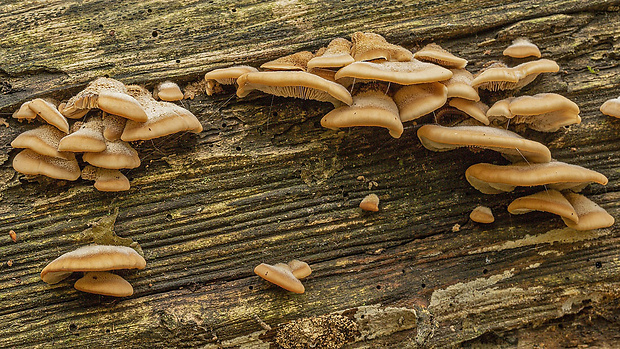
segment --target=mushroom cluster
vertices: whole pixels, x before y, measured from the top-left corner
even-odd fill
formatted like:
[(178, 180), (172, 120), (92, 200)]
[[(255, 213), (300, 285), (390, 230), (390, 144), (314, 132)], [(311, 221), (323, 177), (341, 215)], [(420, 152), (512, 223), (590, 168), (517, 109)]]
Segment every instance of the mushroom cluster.
[[(11, 142), (12, 147), (24, 149), (14, 157), (13, 166), (16, 171), (28, 175), (43, 175), (52, 178), (73, 181), (81, 178), (94, 181), (94, 187), (100, 191), (120, 191), (129, 190), (129, 179), (119, 170), (140, 167), (139, 153), (128, 143), (133, 141), (148, 140), (184, 131), (197, 133), (202, 131), (202, 126), (196, 117), (186, 109), (166, 101), (180, 100), (183, 96), (177, 84), (169, 81), (159, 84), (152, 93), (139, 86), (125, 86), (122, 82), (109, 78), (102, 77), (93, 81), (82, 91), (65, 102), (59, 104), (52, 100), (36, 99), (24, 103), (12, 116), (17, 119), (31, 121), (39, 116), (46, 124), (22, 133)], [(82, 160), (87, 164), (81, 169), (75, 154), (82, 154)], [(70, 124), (68, 119), (84, 119)]]

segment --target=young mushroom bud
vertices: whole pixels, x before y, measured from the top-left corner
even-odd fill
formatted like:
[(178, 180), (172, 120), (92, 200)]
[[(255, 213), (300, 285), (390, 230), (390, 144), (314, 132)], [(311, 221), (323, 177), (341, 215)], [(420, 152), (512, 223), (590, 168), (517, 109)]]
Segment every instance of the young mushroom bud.
[(153, 91), (153, 95), (156, 99), (160, 99), (164, 101), (177, 101), (183, 99), (183, 94), (179, 86), (175, 83), (171, 81), (165, 81), (158, 84)]
[(367, 211), (375, 212), (379, 211), (379, 197), (375, 194), (370, 194), (366, 196), (365, 196), (362, 201), (361, 201), (359, 206), (362, 210)]
[(470, 214), (470, 219), (475, 222), (489, 224), (489, 223), (493, 223), (495, 219), (493, 215), (492, 211), (489, 207), (483, 206), (477, 206)]
[(527, 39), (522, 37), (514, 40), (511, 45), (506, 48), (503, 52), (503, 55), (515, 58), (535, 57), (539, 58), (541, 57), (541, 53), (538, 47)]

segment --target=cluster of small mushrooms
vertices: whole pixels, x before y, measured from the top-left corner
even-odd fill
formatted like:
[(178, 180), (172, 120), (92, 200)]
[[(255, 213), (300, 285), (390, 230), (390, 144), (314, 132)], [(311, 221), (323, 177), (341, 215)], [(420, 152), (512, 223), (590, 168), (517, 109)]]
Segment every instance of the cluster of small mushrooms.
[[(55, 101), (38, 98), (24, 103), (13, 115), (14, 119), (31, 121), (38, 117), (47, 123), (21, 134), (10, 144), (15, 148), (25, 148), (13, 159), (13, 166), (16, 171), (28, 175), (43, 175), (52, 178), (73, 181), (81, 177), (86, 180), (93, 180), (95, 189), (102, 191), (120, 191), (129, 190), (129, 179), (118, 170), (137, 168), (141, 162), (137, 152), (128, 142), (147, 140), (185, 131), (198, 133), (202, 131), (202, 126), (196, 117), (188, 110), (169, 101), (181, 100), (183, 96), (179, 87), (175, 83), (168, 81), (159, 84), (152, 94), (142, 87), (134, 85), (126, 86), (121, 82), (110, 78), (101, 77), (93, 81), (82, 91), (65, 102), (59, 104)], [(83, 154), (82, 159), (87, 165), (81, 170), (75, 154)], [(84, 119), (70, 124), (68, 119)]]

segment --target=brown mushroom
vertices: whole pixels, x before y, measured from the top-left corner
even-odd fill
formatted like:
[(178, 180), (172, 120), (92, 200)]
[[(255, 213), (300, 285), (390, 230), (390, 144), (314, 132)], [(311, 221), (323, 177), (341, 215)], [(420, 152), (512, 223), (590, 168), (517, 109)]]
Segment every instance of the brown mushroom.
[(101, 118), (92, 118), (86, 122), (78, 124), (79, 128), (75, 131), (61, 139), (58, 146), (58, 151), (81, 152), (103, 152), (106, 148), (106, 141), (103, 135), (103, 124)]
[(106, 148), (103, 152), (95, 153), (84, 153), (83, 160), (94, 166), (109, 169), (134, 168), (138, 167), (140, 164), (140, 160), (137, 151), (130, 146), (127, 142), (120, 140), (111, 142), (106, 140)]
[(390, 61), (411, 61), (413, 58), (413, 54), (408, 50), (401, 46), (389, 43), (380, 34), (370, 33), (356, 32), (350, 36), (352, 42), (351, 55), (356, 61), (365, 61), (383, 59)]
[(287, 263), (290, 268), (293, 275), (298, 279), (302, 279), (310, 275), (312, 271), (312, 270), (309, 265), (305, 262), (298, 260), (294, 259)]
[(40, 154), (30, 149), (25, 149), (16, 155), (13, 161), (13, 168), (18, 172), (29, 175), (43, 175), (52, 178), (72, 181), (78, 179), (80, 175), (80, 169), (77, 161), (72, 153), (68, 153), (64, 158), (52, 157)]
[(453, 74), (451, 78), (447, 80), (441, 82), (448, 88), (447, 98), (457, 97), (469, 100), (475, 101), (479, 101), (480, 98), (476, 89), (472, 87), (473, 76), (470, 72), (464, 69), (449, 69)]
[(155, 88), (153, 92), (153, 96), (160, 99), (164, 101), (175, 101), (182, 100), (184, 96), (179, 86), (175, 83), (171, 81), (165, 81), (158, 84)]
[(586, 197), (582, 195), (570, 192), (567, 192), (563, 194), (573, 207), (578, 217), (578, 223), (563, 217), (562, 218), (568, 227), (578, 230), (590, 230), (604, 228), (612, 226), (615, 222), (614, 217), (610, 215), (602, 208), (597, 204)]
[(361, 201), (359, 206), (362, 210), (375, 212), (379, 211), (379, 197), (375, 194), (370, 194), (366, 196), (365, 196), (362, 201)]
[(19, 109), (14, 112), (12, 116), (14, 118), (19, 120), (20, 121), (27, 120), (31, 120), (35, 119), (37, 115), (30, 107), (30, 105), (31, 101), (27, 101), (22, 104)]
[(300, 51), (265, 63), (260, 66), (261, 69), (268, 70), (283, 71), (281, 70), (290, 71), (306, 71), (308, 62), (315, 56), (311, 52), (307, 51)]
[(434, 81), (433, 83), (419, 84), (404, 86), (399, 89), (394, 95), (394, 101), (398, 107), (401, 121), (405, 122), (417, 119), (436, 110), (445, 104), (447, 99), (447, 93), (448, 89), (442, 84)]
[(93, 165), (88, 165), (82, 170), (81, 175), (82, 179), (95, 181), (94, 186), (97, 190), (107, 192), (112, 192), (125, 191), (130, 189), (130, 183), (126, 176), (116, 169), (107, 169), (91, 166)]
[(109, 141), (114, 141), (119, 140), (122, 134), (126, 124), (128, 120), (125, 118), (116, 115), (110, 114), (103, 112), (103, 134), (105, 139)]
[(241, 75), (252, 72), (258, 72), (258, 69), (250, 66), (244, 65), (234, 66), (226, 68), (216, 69), (205, 74), (205, 79), (207, 83), (206, 89), (206, 93), (210, 96), (221, 91), (220, 85), (232, 85), (237, 84), (237, 80)]
[[(19, 110), (13, 114), (13, 118), (33, 120), (32, 113), (33, 113), (39, 116), (49, 124), (54, 126), (66, 134), (69, 132), (69, 125), (67, 120), (58, 110), (52, 100), (51, 101), (38, 98), (23, 104)], [(31, 109), (29, 113), (26, 108)]]
[(474, 101), (457, 97), (450, 99), (448, 105), (462, 111), (473, 118), (485, 125), (489, 125), (489, 120), (486, 114), (489, 108), (487, 105), (482, 102), (478, 101)]
[(338, 68), (352, 63), (355, 61), (351, 54), (351, 42), (343, 38), (337, 38), (332, 40), (324, 51), (319, 55), (315, 55), (307, 64), (307, 68), (313, 70), (316, 68)]
[(448, 68), (453, 68), (460, 69), (464, 68), (467, 64), (467, 60), (456, 56), (441, 47), (442, 46), (432, 43), (425, 46), (414, 54), (414, 58), (423, 61), (434, 63), (442, 66)]
[(610, 99), (603, 103), (600, 108), (601, 113), (618, 118), (620, 118), (620, 97), (614, 99)]
[(575, 210), (568, 200), (558, 191), (553, 189), (549, 189), (533, 194), (515, 199), (508, 207), (508, 211), (512, 214), (524, 214), (533, 211), (540, 211), (547, 212), (558, 215), (575, 223), (578, 223), (579, 219)]
[(506, 48), (503, 52), (503, 55), (515, 58), (523, 58), (532, 56), (539, 58), (541, 57), (541, 53), (539, 49), (535, 44), (531, 43), (529, 39), (525, 38), (518, 38), (513, 41), (511, 45)]
[(84, 292), (116, 297), (125, 297), (133, 295), (133, 287), (124, 279), (122, 277), (112, 273), (104, 271), (94, 271), (92, 272), (87, 272), (82, 278), (78, 279), (74, 285), (75, 289)]
[(17, 136), (11, 143), (12, 148), (25, 148), (30, 149), (40, 154), (52, 157), (70, 159), (73, 155), (59, 152), (58, 147), (59, 142), (66, 134), (55, 127), (51, 125), (43, 125), (34, 129), (26, 131)]
[(262, 263), (255, 268), (254, 271), (258, 276), (287, 290), (296, 293), (301, 294), (305, 292), (305, 289), (302, 283), (294, 275), (290, 266), (286, 264), (280, 263), (273, 265)]
[(354, 78), (358, 81), (363, 82), (370, 80), (375, 80), (395, 83), (403, 85), (407, 85), (442, 81), (449, 79), (452, 75), (451, 71), (440, 66), (431, 63), (423, 62), (415, 60), (404, 62), (382, 62), (378, 63), (370, 62), (355, 62), (342, 68), (334, 75), (337, 80), (345, 78)]
[(493, 215), (492, 211), (489, 207), (483, 206), (476, 206), (478, 207), (474, 208), (470, 214), (470, 219), (473, 221), (478, 223), (482, 223), (486, 224), (493, 223), (495, 219)]

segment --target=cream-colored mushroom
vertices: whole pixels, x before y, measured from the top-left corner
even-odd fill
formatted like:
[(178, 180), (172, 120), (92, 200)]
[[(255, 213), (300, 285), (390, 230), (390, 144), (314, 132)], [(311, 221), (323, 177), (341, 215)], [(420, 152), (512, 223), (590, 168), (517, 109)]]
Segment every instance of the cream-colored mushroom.
[(288, 71), (306, 71), (308, 62), (315, 56), (311, 52), (307, 51), (300, 51), (265, 63), (260, 66), (260, 68), (265, 70)]
[(82, 278), (78, 279), (74, 285), (74, 288), (80, 291), (90, 293), (116, 297), (127, 297), (133, 295), (133, 287), (124, 279), (120, 276), (106, 271), (95, 271), (93, 272), (87, 272)]
[(371, 60), (384, 59), (388, 61), (411, 61), (413, 58), (413, 54), (408, 50), (401, 46), (389, 43), (380, 34), (370, 33), (356, 32), (350, 36), (352, 42), (351, 55), (357, 61), (367, 61)]
[(448, 68), (453, 68), (460, 69), (464, 68), (467, 64), (467, 60), (456, 56), (441, 47), (442, 46), (432, 43), (425, 46), (421, 49), (414, 53), (414, 58), (423, 61), (434, 63), (442, 66)]
[(11, 143), (12, 148), (25, 148), (30, 149), (40, 154), (52, 157), (69, 159), (73, 157), (73, 155), (59, 152), (58, 147), (59, 142), (66, 134), (55, 127), (51, 125), (43, 125), (34, 129), (26, 131), (17, 136)]
[(493, 223), (495, 219), (491, 209), (489, 207), (483, 206), (476, 206), (478, 207), (474, 208), (470, 214), (470, 219), (475, 222), (489, 224), (489, 223)]
[(237, 80), (241, 75), (252, 72), (258, 72), (258, 69), (250, 66), (244, 65), (234, 66), (226, 68), (216, 69), (205, 74), (205, 79), (207, 83), (206, 89), (206, 93), (210, 96), (214, 94), (222, 91), (221, 85), (233, 85), (237, 84)]
[(618, 118), (620, 118), (620, 97), (614, 99), (610, 99), (603, 103), (600, 108), (601, 113)]
[(331, 41), (325, 50), (308, 61), (307, 66), (308, 70), (313, 70), (316, 68), (338, 68), (352, 63), (355, 61), (351, 54), (351, 42), (343, 38), (336, 38)]
[(58, 146), (59, 151), (80, 152), (103, 152), (106, 148), (106, 141), (103, 135), (103, 126), (102, 119), (97, 117), (80, 124), (79, 128), (75, 131), (61, 139)]
[(375, 194), (368, 194), (368, 195), (364, 197), (359, 206), (362, 210), (367, 211), (375, 212), (379, 211), (379, 201), (380, 203), (379, 197)]
[(541, 57), (541, 53), (538, 47), (534, 44), (527, 38), (518, 38), (513, 41), (511, 45), (506, 48), (503, 52), (503, 55), (515, 58), (535, 57), (539, 58)]
[(127, 142), (120, 140), (111, 142), (106, 140), (106, 148), (103, 152), (95, 153), (84, 153), (83, 160), (94, 166), (109, 169), (134, 168), (138, 167), (140, 164), (140, 160), (137, 151), (130, 146)]
[(164, 101), (175, 101), (182, 100), (184, 96), (179, 86), (174, 82), (168, 80), (158, 84), (155, 88), (153, 92), (153, 97), (158, 98)]
[(93, 165), (88, 165), (82, 170), (81, 175), (82, 179), (95, 181), (94, 186), (97, 190), (107, 192), (112, 192), (125, 191), (130, 189), (130, 183), (126, 176), (116, 169), (107, 169), (91, 166)]
[(410, 85), (401, 87), (394, 95), (394, 101), (398, 107), (401, 121), (405, 122), (417, 119), (438, 109), (446, 103), (448, 89), (443, 84), (436, 82)]
[(515, 199), (508, 207), (508, 211), (512, 214), (524, 214), (533, 211), (542, 211), (558, 215), (575, 223), (578, 223), (579, 219), (575, 210), (568, 200), (559, 191), (552, 189), (548, 189), (537, 193)]
[(473, 75), (468, 71), (464, 69), (449, 69), (453, 74), (451, 78), (447, 80), (441, 82), (448, 88), (447, 98), (451, 98), (456, 97), (479, 102), (480, 98), (476, 89), (472, 87)]
[(30, 149), (25, 149), (16, 155), (13, 161), (13, 168), (18, 172), (29, 175), (43, 175), (52, 178), (72, 181), (78, 179), (80, 175), (80, 169), (77, 161), (72, 153), (68, 153), (64, 158), (52, 157), (40, 154)]
[(372, 80), (382, 81), (406, 85), (435, 82), (446, 80), (452, 77), (452, 71), (434, 64), (420, 61), (415, 60), (404, 62), (382, 62), (378, 63), (370, 62), (355, 62), (342, 68), (335, 74), (335, 78), (339, 81), (344, 78), (355, 78), (356, 81), (365, 82)]
[(487, 105), (480, 101), (474, 101), (457, 97), (449, 100), (448, 105), (458, 109), (485, 125), (489, 125), (489, 120), (486, 114), (489, 108)]
[(304, 293), (305, 289), (302, 283), (294, 275), (289, 265), (281, 263), (273, 265), (262, 263), (254, 269), (255, 273), (262, 278), (283, 288), (289, 291), (300, 294)]
[(573, 207), (578, 217), (578, 223), (563, 217), (564, 222), (569, 227), (578, 230), (590, 230), (604, 228), (612, 226), (615, 222), (614, 217), (608, 214), (607, 211), (602, 208), (597, 204), (586, 197), (582, 195), (570, 192), (567, 192), (563, 194)]

